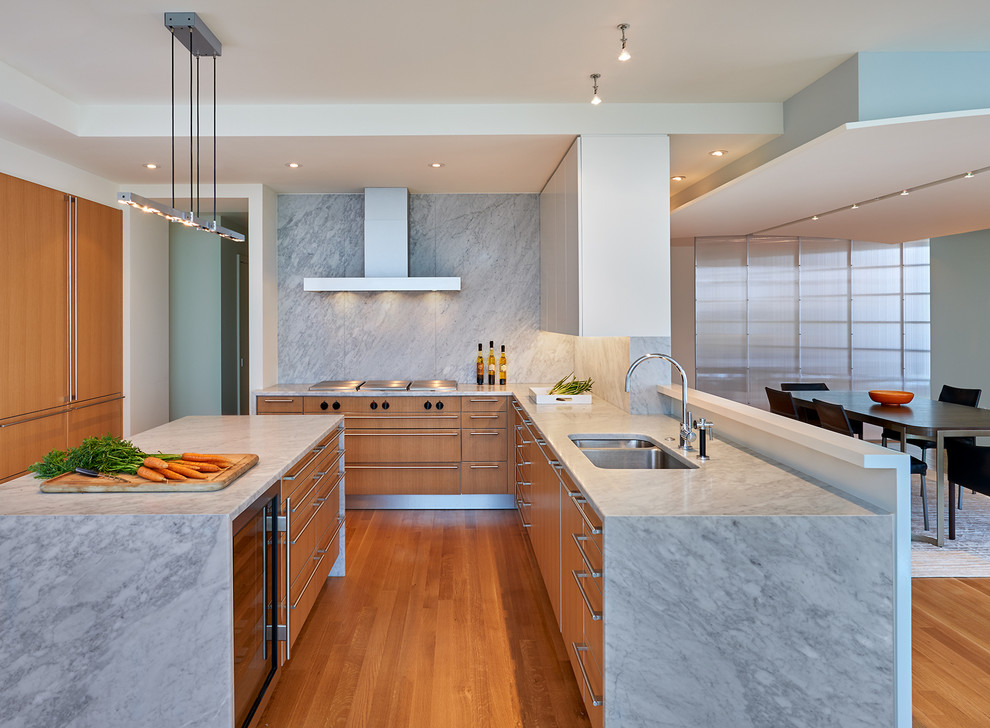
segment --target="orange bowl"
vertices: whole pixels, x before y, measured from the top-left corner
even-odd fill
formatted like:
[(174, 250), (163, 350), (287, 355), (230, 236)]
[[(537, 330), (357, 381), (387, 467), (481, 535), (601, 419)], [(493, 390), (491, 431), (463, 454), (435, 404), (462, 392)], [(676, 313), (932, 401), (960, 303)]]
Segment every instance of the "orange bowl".
[(893, 390), (872, 390), (868, 392), (871, 399), (878, 403), (888, 405), (899, 405), (909, 403), (914, 397), (913, 392)]

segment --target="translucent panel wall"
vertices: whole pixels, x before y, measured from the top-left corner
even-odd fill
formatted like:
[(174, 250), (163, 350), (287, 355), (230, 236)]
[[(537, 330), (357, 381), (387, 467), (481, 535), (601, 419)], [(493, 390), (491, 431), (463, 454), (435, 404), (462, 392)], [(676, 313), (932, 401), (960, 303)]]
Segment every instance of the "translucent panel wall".
[(906, 389), (928, 397), (930, 356), (928, 241), (891, 245), (849, 240), (745, 236), (696, 239), (696, 322), (697, 388), (735, 400), (766, 408), (765, 386), (777, 388), (784, 381), (824, 381), (832, 389)]

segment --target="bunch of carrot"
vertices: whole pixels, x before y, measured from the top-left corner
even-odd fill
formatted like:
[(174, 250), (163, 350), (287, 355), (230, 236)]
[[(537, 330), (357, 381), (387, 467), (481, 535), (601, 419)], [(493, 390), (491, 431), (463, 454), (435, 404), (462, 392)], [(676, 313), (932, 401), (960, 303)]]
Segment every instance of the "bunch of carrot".
[(218, 472), (232, 466), (233, 462), (221, 455), (217, 455), (198, 453), (183, 453), (180, 458), (167, 461), (157, 457), (149, 457), (145, 459), (143, 465), (137, 469), (137, 476), (156, 482), (165, 482), (170, 480), (179, 481), (190, 479), (206, 479), (209, 473)]

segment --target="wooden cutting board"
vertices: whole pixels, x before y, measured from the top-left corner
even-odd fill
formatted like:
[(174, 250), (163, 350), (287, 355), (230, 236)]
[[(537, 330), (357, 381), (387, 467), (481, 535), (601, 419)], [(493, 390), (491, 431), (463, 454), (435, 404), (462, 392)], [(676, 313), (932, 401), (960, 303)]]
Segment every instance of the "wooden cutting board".
[(90, 477), (74, 473), (67, 473), (45, 481), (40, 488), (43, 493), (64, 493), (151, 492), (201, 492), (222, 490), (259, 462), (259, 457), (255, 454), (221, 454), (235, 464), (229, 468), (213, 473), (205, 473), (206, 479), (189, 479), (182, 481), (152, 482), (134, 475), (124, 474), (119, 475), (125, 482), (104, 477)]

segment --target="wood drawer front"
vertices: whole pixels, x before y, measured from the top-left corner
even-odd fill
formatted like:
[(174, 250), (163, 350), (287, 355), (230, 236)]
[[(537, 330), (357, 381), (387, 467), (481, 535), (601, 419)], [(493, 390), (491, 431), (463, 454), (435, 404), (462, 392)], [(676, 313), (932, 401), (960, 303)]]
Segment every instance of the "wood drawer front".
[(343, 518), (340, 514), (340, 490), (338, 481), (334, 482), (329, 492), (320, 496), (325, 499), (317, 512), (315, 524), (318, 548), (323, 549), (327, 541)]
[(461, 397), (461, 412), (506, 412), (508, 397), (504, 396), (476, 395), (478, 396), (473, 396)]
[(461, 467), (459, 463), (420, 463), (418, 464), (386, 464), (358, 465), (348, 464), (346, 476), (346, 489), (348, 495), (382, 494), (387, 495), (439, 494), (446, 495), (455, 495), (461, 493)]
[(0, 481), (16, 477), (25, 473), (29, 465), (40, 460), (48, 452), (55, 449), (64, 450), (66, 446), (67, 416), (63, 411), (58, 413), (26, 420), (16, 424), (5, 423), (0, 429)]
[(463, 412), (460, 416), (460, 427), (464, 429), (470, 428), (475, 429), (481, 428), (488, 429), (494, 428), (505, 429), (507, 416), (505, 412)]
[(432, 414), (408, 413), (394, 413), (390, 411), (383, 414), (347, 414), (346, 419), (346, 426), (348, 430), (363, 429), (396, 429), (459, 428), (461, 415), (457, 413), (449, 413), (445, 412)]
[(283, 396), (270, 395), (268, 396), (257, 396), (257, 414), (303, 414), (303, 397), (295, 396)]
[(501, 494), (510, 493), (508, 479), (508, 469), (505, 462), (465, 462), (462, 466), (462, 473), (461, 492), (465, 494)]
[(297, 601), (306, 583), (315, 569), (316, 563), (314, 556), (316, 549), (316, 529), (310, 521), (300, 532), (290, 531), (289, 551), (290, 599), (291, 603)]
[(315, 509), (319, 504), (314, 502), (318, 499), (318, 478), (314, 475), (313, 479), (309, 481), (310, 485), (308, 489), (300, 488), (297, 493), (286, 500), (286, 514), (288, 518), (290, 531), (294, 540), (308, 526), (310, 521), (315, 514)]
[(461, 430), (462, 447), (461, 452), (461, 459), (466, 462), (477, 462), (482, 461), (489, 462), (498, 461), (505, 462), (507, 453), (506, 446), (506, 431), (502, 429), (479, 428)]
[(351, 464), (370, 463), (410, 463), (457, 462), (461, 460), (460, 430), (456, 429), (436, 430), (393, 430), (367, 431), (353, 430), (346, 433), (348, 469)]
[(281, 497), (283, 502), (288, 498), (305, 494), (313, 482), (315, 473), (319, 472), (319, 466), (325, 464), (324, 457), (325, 450), (321, 451), (314, 449), (289, 469), (282, 479), (282, 490)]
[[(289, 645), (293, 646), (297, 637), (310, 613), (318, 595), (326, 582), (329, 573), (339, 554), (339, 530), (323, 554), (319, 554), (312, 559), (315, 566), (308, 580), (300, 585), (301, 591), (296, 598), (290, 601), (289, 614)], [(293, 584), (292, 590), (294, 591), (297, 585)]]

